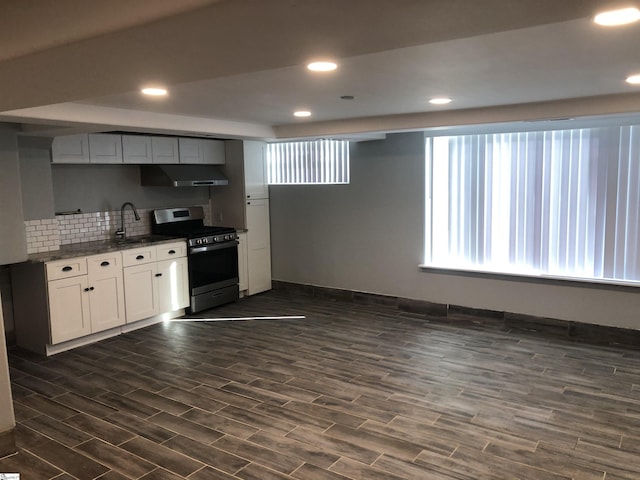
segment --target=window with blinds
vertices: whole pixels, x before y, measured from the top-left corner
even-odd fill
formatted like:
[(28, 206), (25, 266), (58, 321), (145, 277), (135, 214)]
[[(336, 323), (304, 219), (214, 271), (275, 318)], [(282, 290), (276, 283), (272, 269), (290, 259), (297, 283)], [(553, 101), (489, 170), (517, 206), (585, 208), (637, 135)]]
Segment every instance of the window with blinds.
[(433, 266), (511, 273), (557, 276), (619, 282), (640, 282), (640, 126), (623, 126), (534, 132), (436, 137), (426, 139), (427, 154), (425, 264)]
[(267, 151), (267, 171), (268, 183), (274, 185), (307, 184), (349, 184), (349, 142), (336, 140), (318, 140), (313, 141), (278, 143), (269, 144)]

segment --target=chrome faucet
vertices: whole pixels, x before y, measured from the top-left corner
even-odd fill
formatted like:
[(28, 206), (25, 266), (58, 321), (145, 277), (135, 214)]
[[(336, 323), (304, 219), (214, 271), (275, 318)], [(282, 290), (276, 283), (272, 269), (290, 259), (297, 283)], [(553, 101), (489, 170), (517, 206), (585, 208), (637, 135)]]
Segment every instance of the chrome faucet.
[(123, 240), (126, 240), (126, 234), (124, 214), (126, 206), (130, 206), (134, 214), (135, 220), (139, 222), (140, 218), (135, 206), (130, 202), (125, 202), (121, 207), (121, 228), (115, 232), (115, 236)]

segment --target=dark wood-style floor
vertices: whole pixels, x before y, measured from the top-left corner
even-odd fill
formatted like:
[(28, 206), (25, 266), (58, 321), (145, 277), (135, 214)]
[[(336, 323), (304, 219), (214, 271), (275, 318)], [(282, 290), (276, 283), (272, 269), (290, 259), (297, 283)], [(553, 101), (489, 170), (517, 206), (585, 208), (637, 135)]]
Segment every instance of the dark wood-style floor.
[(381, 306), (363, 305), (271, 292), (215, 310), (215, 316), (305, 315), (304, 319), (250, 320), (220, 322), (177, 322), (161, 324), (45, 359), (13, 349), (10, 354), (19, 454), (0, 459), (0, 472), (21, 472), (23, 479), (191, 479), (195, 480), (376, 479), (550, 479), (611, 480), (640, 478), (640, 351), (579, 343), (478, 325), (470, 316), (446, 322)]

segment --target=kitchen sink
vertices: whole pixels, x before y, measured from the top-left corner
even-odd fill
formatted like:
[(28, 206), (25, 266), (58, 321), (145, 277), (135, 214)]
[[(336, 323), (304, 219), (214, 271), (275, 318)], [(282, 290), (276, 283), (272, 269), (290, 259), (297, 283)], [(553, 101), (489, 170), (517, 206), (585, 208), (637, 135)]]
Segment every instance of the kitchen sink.
[(133, 237), (125, 239), (118, 239), (115, 241), (116, 245), (130, 245), (143, 244), (150, 243), (154, 241), (154, 236), (143, 236), (141, 237)]

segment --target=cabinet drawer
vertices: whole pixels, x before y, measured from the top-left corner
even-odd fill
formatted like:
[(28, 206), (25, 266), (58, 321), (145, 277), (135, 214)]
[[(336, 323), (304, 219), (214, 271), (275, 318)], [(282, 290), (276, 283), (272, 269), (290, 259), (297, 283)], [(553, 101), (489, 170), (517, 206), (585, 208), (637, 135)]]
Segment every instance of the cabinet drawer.
[(119, 252), (111, 252), (111, 253), (92, 256), (87, 258), (87, 268), (89, 275), (96, 276), (100, 276), (107, 275), (111, 276), (121, 270), (122, 266), (122, 254)]
[(72, 277), (87, 274), (87, 264), (86, 257), (80, 258), (73, 258), (46, 263), (47, 279), (48, 281)]
[(148, 263), (156, 261), (156, 246), (148, 246), (146, 247), (136, 248), (122, 251), (122, 259), (124, 267)]
[(157, 245), (157, 260), (159, 261), (166, 260), (179, 257), (183, 257), (187, 255), (187, 249), (186, 242), (182, 241), (172, 243)]

